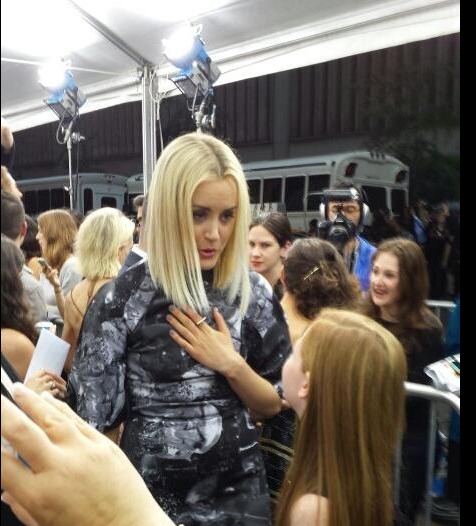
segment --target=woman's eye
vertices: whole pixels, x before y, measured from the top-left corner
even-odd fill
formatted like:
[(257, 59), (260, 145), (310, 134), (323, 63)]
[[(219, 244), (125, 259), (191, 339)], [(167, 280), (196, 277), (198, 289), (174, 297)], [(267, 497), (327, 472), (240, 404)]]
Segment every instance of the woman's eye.
[(195, 211), (194, 210), (193, 215), (194, 220), (200, 220), (204, 218), (205, 216), (205, 212), (201, 211)]
[(222, 220), (226, 222), (234, 218), (234, 212), (232, 211), (227, 211), (222, 214)]

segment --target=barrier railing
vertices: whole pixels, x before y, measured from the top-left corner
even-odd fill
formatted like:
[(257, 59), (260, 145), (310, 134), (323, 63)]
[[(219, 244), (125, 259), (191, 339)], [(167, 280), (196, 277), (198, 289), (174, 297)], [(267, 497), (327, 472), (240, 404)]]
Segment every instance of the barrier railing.
[[(429, 419), (429, 433), (428, 438), (427, 461), (426, 486), (424, 516), (422, 526), (431, 526), (431, 513), (433, 497), (432, 494), (432, 484), (434, 472), (435, 454), (436, 445), (437, 423), (435, 405), (436, 402), (442, 402), (448, 405), (460, 415), (460, 398), (452, 393), (441, 391), (429, 386), (409, 382), (405, 382), (406, 395), (412, 397), (429, 400), (430, 404)], [(397, 450), (396, 455), (395, 486), (395, 501), (398, 507), (399, 502), (400, 482), (401, 446)]]
[(438, 300), (427, 300), (426, 303), (429, 308), (434, 312), (437, 317), (441, 319), (441, 313), (442, 309), (446, 309), (446, 310), (450, 311), (456, 307), (456, 303), (452, 301)]

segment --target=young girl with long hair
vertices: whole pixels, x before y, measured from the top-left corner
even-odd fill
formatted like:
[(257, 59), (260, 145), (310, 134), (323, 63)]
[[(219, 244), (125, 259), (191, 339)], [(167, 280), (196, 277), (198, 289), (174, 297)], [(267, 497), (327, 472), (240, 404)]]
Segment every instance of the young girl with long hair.
[(404, 422), (406, 363), (404, 352), (399, 342), (391, 333), (369, 318), (354, 312), (332, 309), (323, 309), (295, 346), (283, 369), (283, 385), (285, 398), (297, 413), (300, 420), (295, 445), (294, 457), (280, 495), (276, 526), (392, 526), (394, 517), (393, 490), (393, 460)]
[[(425, 258), (422, 250), (418, 244), (413, 241), (402, 238), (394, 238), (380, 244), (373, 257), (368, 300), (364, 308), (364, 312), (385, 327), (397, 337), (405, 350), (408, 363), (408, 381), (418, 383), (429, 384), (430, 380), (424, 372), (425, 366), (444, 358), (444, 342), (442, 325), (438, 319), (429, 309), (426, 304), (429, 288), (429, 283)], [(407, 425), (402, 447), (402, 462), (400, 508), (404, 516), (411, 521), (415, 520), (424, 491), (427, 460), (426, 450), (428, 437), (428, 402), (424, 400), (409, 399), (407, 403)]]
[[(361, 295), (358, 281), (348, 270), (342, 257), (334, 246), (327, 241), (317, 238), (297, 239), (289, 250), (280, 277), (285, 291), (281, 303), (288, 324), (292, 345), (300, 338), (322, 309), (328, 307), (350, 309), (356, 308)], [(295, 432), (295, 411), (287, 410), (264, 422), (260, 439), (267, 471), (270, 493), (275, 505), (286, 471), (293, 456), (293, 439)]]

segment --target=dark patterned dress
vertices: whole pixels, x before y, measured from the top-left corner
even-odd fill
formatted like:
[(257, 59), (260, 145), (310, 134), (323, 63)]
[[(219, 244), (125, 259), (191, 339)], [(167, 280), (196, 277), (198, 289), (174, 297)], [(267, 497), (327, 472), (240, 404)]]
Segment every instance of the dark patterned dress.
[[(270, 502), (257, 431), (247, 411), (224, 377), (196, 362), (169, 337), (170, 326), (165, 320), (170, 302), (152, 282), (147, 262), (135, 266), (102, 288), (95, 297), (85, 317), (75, 360), (69, 379), (68, 400), (80, 416), (102, 432), (125, 422), (120, 446), (141, 474), (155, 498), (172, 519), (187, 526), (204, 525), (270, 525)], [(204, 275), (205, 286), (210, 304), (217, 307), (227, 322), (236, 349), (256, 372), (274, 384), (279, 384), (283, 364), (291, 349), (288, 330), (280, 305), (273, 297), (262, 277), (251, 272), (252, 296), (246, 316), (242, 320), (238, 313), (238, 301), (230, 306), (223, 292), (212, 288)], [(211, 314), (206, 322), (214, 326)]]

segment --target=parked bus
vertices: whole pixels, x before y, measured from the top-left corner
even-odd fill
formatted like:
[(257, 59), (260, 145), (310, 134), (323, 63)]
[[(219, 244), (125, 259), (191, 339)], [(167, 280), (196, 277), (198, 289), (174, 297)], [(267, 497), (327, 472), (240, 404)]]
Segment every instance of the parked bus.
[(309, 157), (248, 163), (243, 165), (248, 183), (253, 214), (260, 211), (279, 210), (286, 212), (293, 228), (298, 230), (303, 229), (307, 232), (309, 220), (313, 218), (320, 218), (318, 212), (323, 190), (334, 187), (341, 183), (351, 183), (363, 190), (368, 204), (371, 211), (381, 208), (388, 208), (392, 214), (401, 214), (405, 206), (408, 206), (409, 168), (399, 160), (389, 155), (364, 151), (358, 151)]
[[(323, 190), (344, 182), (350, 182), (363, 190), (370, 209), (388, 208), (392, 214), (401, 214), (405, 206), (408, 206), (409, 168), (397, 159), (388, 155), (362, 151), (307, 157), (247, 163), (243, 165), (249, 188), (253, 215), (260, 211), (279, 210), (286, 212), (294, 229), (307, 231), (309, 219), (319, 216), (319, 207)], [(133, 215), (132, 202), (135, 196), (143, 193), (143, 173), (128, 176), (99, 173), (79, 173), (75, 208), (85, 213), (92, 209), (109, 206), (122, 210)], [(26, 212), (35, 216), (43, 211), (55, 208), (69, 207), (68, 175), (16, 181), (23, 195)]]
[[(108, 206), (121, 210), (125, 210), (128, 202), (127, 195), (127, 176), (114, 174), (98, 173), (80, 173), (78, 177), (77, 186), (74, 191), (75, 201), (75, 209), (85, 214), (90, 210)], [(32, 216), (36, 216), (42, 212), (52, 209), (70, 207), (69, 190), (69, 175), (64, 175), (21, 180), (17, 180), (17, 184), (22, 193), (26, 213)], [(74, 176), (72, 185), (76, 185), (76, 177)]]

